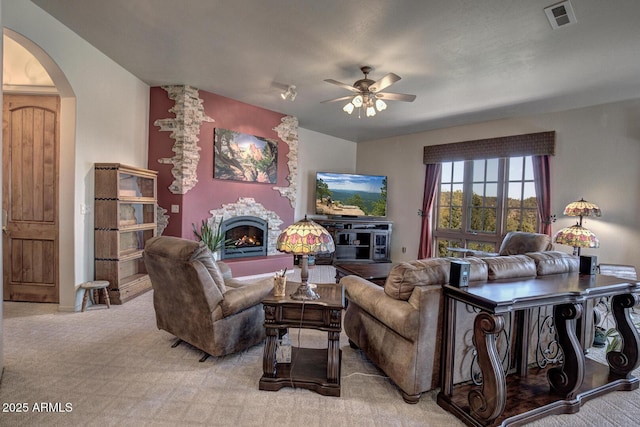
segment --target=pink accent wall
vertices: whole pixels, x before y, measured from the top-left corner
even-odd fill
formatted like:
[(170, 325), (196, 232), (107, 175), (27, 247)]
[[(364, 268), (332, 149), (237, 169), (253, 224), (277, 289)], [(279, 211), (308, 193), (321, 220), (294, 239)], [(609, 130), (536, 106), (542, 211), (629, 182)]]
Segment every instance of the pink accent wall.
[[(200, 159), (197, 168), (197, 184), (184, 195), (174, 194), (167, 190), (173, 181), (172, 164), (159, 164), (158, 159), (172, 157), (174, 140), (170, 137), (170, 132), (162, 131), (153, 123), (158, 119), (176, 117), (169, 110), (175, 103), (161, 87), (151, 87), (150, 92), (148, 168), (158, 171), (158, 204), (168, 211), (169, 223), (163, 234), (191, 239), (195, 239), (192, 229), (193, 222), (199, 227), (202, 220), (211, 217), (210, 211), (221, 208), (222, 204), (235, 203), (239, 197), (252, 197), (266, 209), (277, 213), (283, 222), (282, 229), (294, 222), (294, 209), (287, 198), (272, 188), (278, 186), (283, 187), (288, 186), (287, 178), (289, 171), (287, 163), (288, 145), (280, 139), (273, 129), (278, 126), (285, 115), (237, 101), (201, 90), (199, 92), (206, 115), (214, 119), (214, 122), (202, 122), (199, 135)], [(213, 179), (214, 161), (213, 157), (214, 131), (216, 127), (237, 131), (253, 135), (278, 140), (278, 173), (277, 184), (255, 183)], [(292, 255), (267, 256), (262, 259), (252, 258), (227, 261), (235, 277), (273, 272), (285, 267), (292, 268), (293, 264)], [(180, 205), (180, 213), (171, 213), (171, 205)]]

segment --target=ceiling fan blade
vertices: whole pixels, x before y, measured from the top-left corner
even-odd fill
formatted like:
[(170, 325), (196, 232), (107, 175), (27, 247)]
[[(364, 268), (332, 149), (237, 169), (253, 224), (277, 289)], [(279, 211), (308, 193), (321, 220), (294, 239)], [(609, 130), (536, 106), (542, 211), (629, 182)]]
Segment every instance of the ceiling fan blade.
[(350, 91), (358, 93), (361, 91), (351, 85), (346, 84), (335, 80), (333, 79), (325, 79), (324, 81), (341, 87)]
[(353, 99), (354, 95), (347, 95), (349, 96), (345, 96), (337, 98), (321, 101), (321, 103), (327, 103), (331, 102), (344, 101)]
[(388, 87), (402, 78), (393, 73), (389, 73), (383, 77), (369, 86), (369, 90), (373, 92), (378, 92)]
[(416, 99), (416, 95), (405, 94), (395, 93), (376, 93), (376, 98), (379, 98), (387, 100), (397, 101), (412, 102)]

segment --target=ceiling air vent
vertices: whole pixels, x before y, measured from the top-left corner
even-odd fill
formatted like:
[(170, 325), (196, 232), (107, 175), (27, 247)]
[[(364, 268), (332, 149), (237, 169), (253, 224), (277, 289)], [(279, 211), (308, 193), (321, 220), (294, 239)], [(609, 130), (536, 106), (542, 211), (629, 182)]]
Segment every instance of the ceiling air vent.
[(577, 22), (572, 6), (569, 1), (565, 1), (548, 7), (544, 9), (548, 19), (553, 29), (557, 29)]

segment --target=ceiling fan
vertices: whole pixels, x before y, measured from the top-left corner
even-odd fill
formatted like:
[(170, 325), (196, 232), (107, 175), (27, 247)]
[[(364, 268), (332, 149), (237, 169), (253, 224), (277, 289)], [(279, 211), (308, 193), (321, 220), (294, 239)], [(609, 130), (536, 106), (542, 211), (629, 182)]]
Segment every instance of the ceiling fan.
[(383, 93), (382, 91), (402, 78), (393, 73), (388, 73), (380, 79), (376, 81), (369, 79), (368, 75), (373, 69), (369, 66), (364, 66), (360, 68), (364, 75), (364, 78), (356, 81), (352, 86), (332, 79), (325, 79), (324, 81), (341, 87), (355, 93), (355, 95), (350, 95), (324, 101), (322, 103), (349, 100), (349, 102), (343, 107), (343, 111), (350, 114), (357, 108), (360, 116), (360, 112), (364, 110), (367, 117), (375, 116), (376, 112), (385, 110), (387, 106), (384, 100), (411, 102), (415, 100), (416, 96), (414, 95), (395, 93)]

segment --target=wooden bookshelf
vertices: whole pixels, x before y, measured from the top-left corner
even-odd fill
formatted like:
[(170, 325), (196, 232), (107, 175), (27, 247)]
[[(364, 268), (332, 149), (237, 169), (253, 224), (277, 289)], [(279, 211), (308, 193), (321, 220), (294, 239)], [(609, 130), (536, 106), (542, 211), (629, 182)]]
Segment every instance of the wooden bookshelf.
[(95, 280), (109, 280), (109, 295), (112, 303), (121, 304), (151, 289), (151, 285), (142, 256), (145, 242), (157, 234), (157, 172), (116, 163), (95, 163), (95, 224)]

